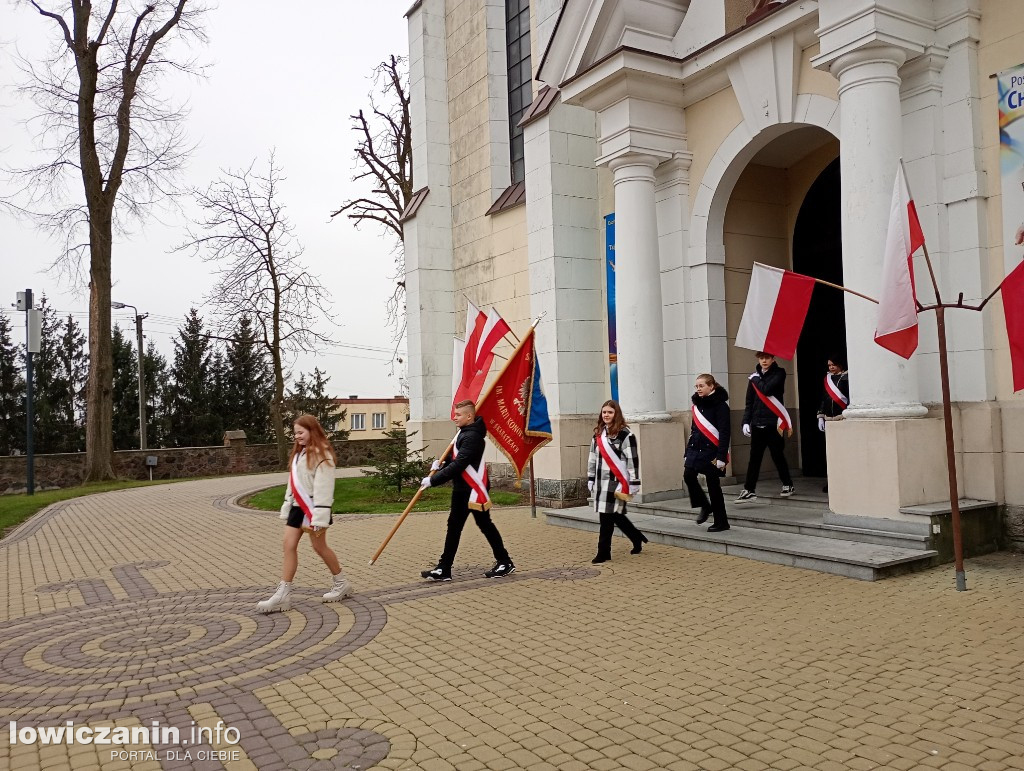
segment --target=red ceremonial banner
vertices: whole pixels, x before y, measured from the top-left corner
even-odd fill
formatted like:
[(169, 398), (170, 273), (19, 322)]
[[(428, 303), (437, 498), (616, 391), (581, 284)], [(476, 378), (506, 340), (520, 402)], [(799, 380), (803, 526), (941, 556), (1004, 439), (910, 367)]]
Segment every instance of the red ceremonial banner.
[(488, 433), (495, 446), (508, 457), (520, 477), (533, 454), (552, 438), (544, 404), (544, 426), (536, 426), (542, 430), (531, 430), (530, 419), (534, 400), (544, 401), (540, 391), (540, 384), (535, 382), (535, 372), (534, 329), (531, 327), (494, 382), (477, 406), (477, 415), (483, 418)]

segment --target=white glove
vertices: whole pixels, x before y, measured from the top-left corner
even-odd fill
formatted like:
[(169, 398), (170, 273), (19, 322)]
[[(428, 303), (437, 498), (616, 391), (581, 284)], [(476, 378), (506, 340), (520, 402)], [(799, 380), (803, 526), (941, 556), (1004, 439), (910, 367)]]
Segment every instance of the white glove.
[(435, 472), (439, 470), (441, 461), (437, 459), (432, 462), (430, 468), (431, 472)]
[(313, 509), (312, 526), (316, 528), (325, 528), (329, 526), (331, 517), (331, 512), (329, 508), (317, 507)]
[(824, 417), (820, 416), (818, 418), (818, 428), (820, 432), (825, 432), (825, 421)]
[(760, 374), (756, 371), (752, 373), (752, 374), (748, 376), (748, 380), (752, 380), (756, 378), (760, 378)]
[(745, 437), (751, 437), (751, 429), (749, 424), (743, 424), (742, 428), (742, 432)]
[(629, 484), (629, 495), (635, 495), (639, 492), (640, 488), (640, 484)]
[(726, 462), (719, 459), (715, 461), (715, 465), (718, 470), (724, 470), (726, 466)]
[(594, 489), (596, 483), (592, 480), (588, 480), (587, 484), (588, 490), (588, 492), (592, 493)]
[(431, 487), (431, 477), (426, 475), (421, 481), (420, 488), (425, 489)]
[(290, 514), (291, 504), (284, 502), (281, 507), (279, 518), (282, 520), (287, 520)]

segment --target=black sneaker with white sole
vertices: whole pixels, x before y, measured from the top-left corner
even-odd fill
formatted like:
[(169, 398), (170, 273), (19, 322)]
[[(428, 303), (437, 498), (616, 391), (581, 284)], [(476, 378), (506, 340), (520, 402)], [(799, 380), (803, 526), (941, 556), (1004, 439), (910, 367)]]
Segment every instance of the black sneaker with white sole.
[(749, 503), (757, 502), (757, 495), (753, 492), (745, 489), (744, 488), (734, 502), (734, 503), (738, 504)]
[(451, 571), (440, 567), (436, 567), (433, 569), (420, 572), (422, 578), (440, 582), (447, 582), (452, 580)]
[(491, 570), (487, 571), (484, 575), (488, 578), (503, 577), (507, 576), (515, 572), (516, 568), (512, 562), (508, 562), (506, 563), (495, 563)]
[(783, 485), (780, 495), (782, 497), (789, 497), (793, 495), (795, 491), (795, 485)]

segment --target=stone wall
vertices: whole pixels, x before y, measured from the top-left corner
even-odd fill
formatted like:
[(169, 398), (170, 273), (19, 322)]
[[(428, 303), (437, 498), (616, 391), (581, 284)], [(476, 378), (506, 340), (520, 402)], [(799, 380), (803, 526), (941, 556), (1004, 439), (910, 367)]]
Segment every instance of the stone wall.
[[(158, 463), (153, 469), (153, 479), (173, 479), (281, 471), (277, 458), (276, 445), (246, 445), (244, 441), (235, 440), (230, 445), (222, 446), (121, 451), (114, 452), (113, 469), (117, 478), (142, 480), (150, 478), (146, 458), (154, 455)], [(81, 483), (85, 465), (85, 453), (35, 455), (34, 476), (36, 490), (42, 490), (75, 486)], [(339, 466), (372, 465), (382, 449), (395, 440), (354, 440), (335, 443)], [(0, 494), (24, 492), (26, 483), (26, 456), (0, 456)]]

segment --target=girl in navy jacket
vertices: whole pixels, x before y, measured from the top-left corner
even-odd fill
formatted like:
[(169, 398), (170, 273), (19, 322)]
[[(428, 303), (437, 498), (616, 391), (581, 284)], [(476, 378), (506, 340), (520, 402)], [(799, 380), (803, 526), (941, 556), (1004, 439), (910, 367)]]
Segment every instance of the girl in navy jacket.
[[(713, 514), (714, 520), (708, 532), (722, 532), (730, 529), (721, 484), (721, 478), (729, 458), (730, 428), (730, 409), (728, 403), (728, 392), (709, 374), (700, 374), (697, 379), (693, 398), (693, 421), (684, 456), (684, 482), (690, 494), (691, 506), (701, 509), (696, 524), (702, 524)], [(709, 492), (705, 494), (697, 479), (700, 474), (704, 474)]]

